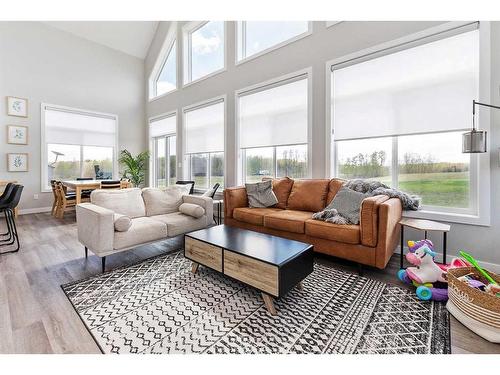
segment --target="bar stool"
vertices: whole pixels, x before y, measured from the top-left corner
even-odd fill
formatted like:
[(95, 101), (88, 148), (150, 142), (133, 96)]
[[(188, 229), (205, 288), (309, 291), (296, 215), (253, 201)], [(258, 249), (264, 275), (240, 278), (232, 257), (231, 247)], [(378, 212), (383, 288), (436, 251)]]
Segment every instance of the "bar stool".
[[(6, 202), (7, 199), (10, 195), (13, 189), (15, 184), (11, 183), (8, 183), (5, 187), (5, 188), (1, 196), (0, 197), (0, 205), (1, 205)], [(8, 230), (4, 233), (0, 233), (0, 236), (6, 236), (10, 234)], [(8, 225), (7, 221), (7, 217), (5, 215), (6, 220), (6, 224)]]
[(19, 203), (24, 186), (20, 185), (15, 185), (12, 190), (10, 194), (0, 205), (0, 212), (4, 212), (6, 216), (7, 223), (9, 235), (9, 239), (0, 241), (0, 247), (9, 246), (16, 243), (16, 248), (12, 250), (0, 252), (0, 254), (4, 254), (18, 252), (20, 248), (19, 238), (15, 221), (14, 209), (16, 208)]

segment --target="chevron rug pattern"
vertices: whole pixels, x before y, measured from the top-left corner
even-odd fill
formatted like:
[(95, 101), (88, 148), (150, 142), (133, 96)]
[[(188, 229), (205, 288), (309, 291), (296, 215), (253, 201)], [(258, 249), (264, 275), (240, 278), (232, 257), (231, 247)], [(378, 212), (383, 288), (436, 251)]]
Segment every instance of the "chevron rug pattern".
[(62, 288), (101, 349), (105, 353), (213, 353), (217, 354), (272, 353), (450, 353), (449, 316), (443, 304), (418, 301), (411, 291), (315, 263), (314, 271), (304, 282), (304, 290), (294, 289), (274, 303), (279, 315), (273, 316), (268, 313), (258, 291), (203, 267), (193, 276), (190, 262), (183, 257), (182, 250), (146, 260), (138, 264), (108, 272), (85, 280), (63, 285)]

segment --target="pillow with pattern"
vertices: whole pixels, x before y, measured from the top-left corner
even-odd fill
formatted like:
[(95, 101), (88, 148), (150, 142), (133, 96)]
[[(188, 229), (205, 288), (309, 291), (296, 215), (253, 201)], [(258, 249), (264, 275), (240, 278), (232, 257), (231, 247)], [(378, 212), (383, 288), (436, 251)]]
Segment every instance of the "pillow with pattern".
[(277, 204), (278, 200), (272, 189), (272, 180), (268, 180), (263, 182), (253, 183), (247, 183), (245, 184), (249, 206), (255, 208), (271, 207)]

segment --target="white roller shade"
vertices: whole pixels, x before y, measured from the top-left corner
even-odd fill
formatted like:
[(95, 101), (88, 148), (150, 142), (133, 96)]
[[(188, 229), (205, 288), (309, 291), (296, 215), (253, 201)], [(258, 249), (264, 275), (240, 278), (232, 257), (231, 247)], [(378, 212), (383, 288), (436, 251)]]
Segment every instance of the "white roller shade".
[(337, 69), (333, 66), (332, 77), (332, 105), (334, 140), (424, 133), (465, 129), (471, 126), (471, 112), (472, 100), (478, 96), (479, 66), (479, 32), (477, 29), (358, 63)]
[(301, 79), (260, 91), (240, 94), (239, 101), (239, 117), (240, 147), (245, 148), (286, 145), (307, 143), (308, 131), (308, 77), (303, 75)]
[(196, 153), (218, 152), (224, 151), (224, 101), (218, 101), (217, 103), (195, 108), (185, 110), (186, 152), (187, 154)]
[(111, 116), (74, 111), (46, 106), (44, 111), (45, 135), (45, 142), (56, 144), (69, 144), (91, 146), (102, 146), (115, 147), (116, 123), (116, 118)]
[(150, 137), (157, 137), (176, 133), (176, 115), (171, 115), (171, 116), (150, 120), (150, 126), (149, 131)]

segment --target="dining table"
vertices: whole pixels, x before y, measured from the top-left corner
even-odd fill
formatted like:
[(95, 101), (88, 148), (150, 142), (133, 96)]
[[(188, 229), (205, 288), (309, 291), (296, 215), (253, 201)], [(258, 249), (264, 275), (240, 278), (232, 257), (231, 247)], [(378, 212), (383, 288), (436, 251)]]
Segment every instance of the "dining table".
[[(102, 180), (63, 180), (61, 183), (69, 189), (75, 191), (76, 199), (76, 204), (80, 204), (82, 197), (82, 192), (84, 191), (100, 189)], [(131, 187), (131, 183), (127, 181), (120, 181), (120, 188), (127, 188)]]

